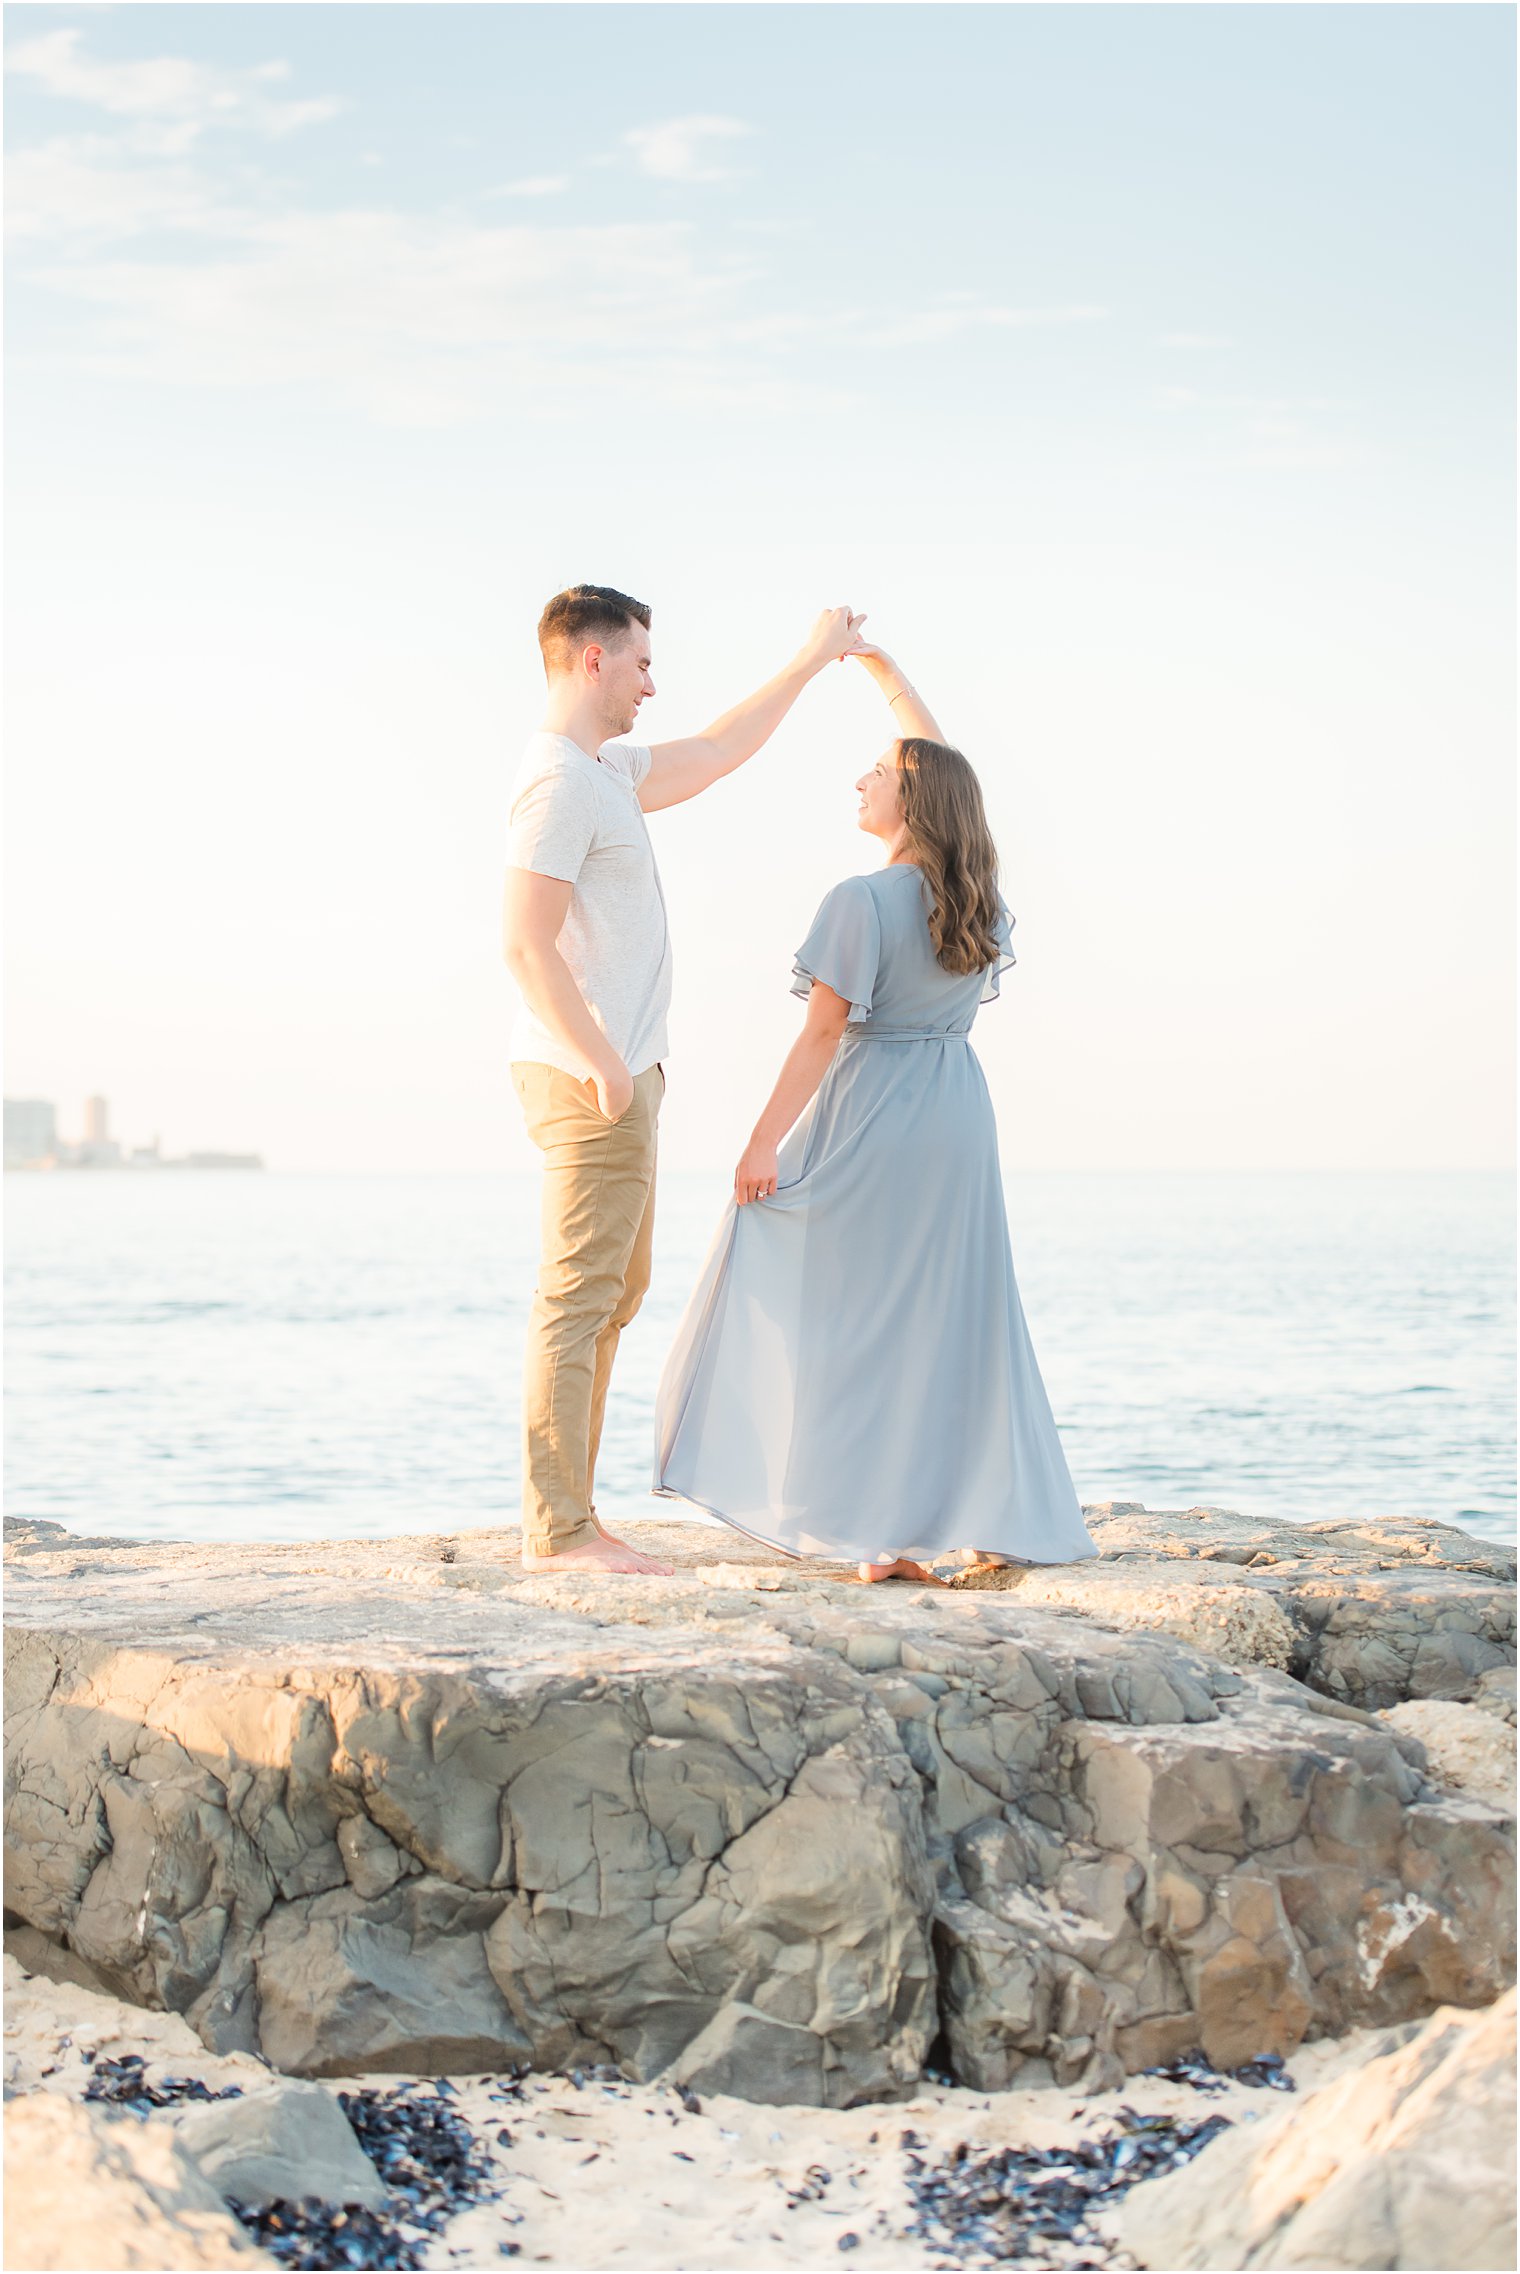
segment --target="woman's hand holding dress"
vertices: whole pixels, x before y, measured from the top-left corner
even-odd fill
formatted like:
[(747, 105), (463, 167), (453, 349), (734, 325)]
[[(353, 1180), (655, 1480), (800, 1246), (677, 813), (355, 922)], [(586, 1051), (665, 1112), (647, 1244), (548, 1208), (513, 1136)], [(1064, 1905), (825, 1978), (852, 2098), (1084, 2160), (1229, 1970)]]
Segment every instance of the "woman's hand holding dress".
[(759, 1138), (752, 1138), (741, 1158), (735, 1173), (734, 1191), (736, 1203), (741, 1207), (754, 1200), (769, 1197), (776, 1192), (778, 1167), (776, 1146)]

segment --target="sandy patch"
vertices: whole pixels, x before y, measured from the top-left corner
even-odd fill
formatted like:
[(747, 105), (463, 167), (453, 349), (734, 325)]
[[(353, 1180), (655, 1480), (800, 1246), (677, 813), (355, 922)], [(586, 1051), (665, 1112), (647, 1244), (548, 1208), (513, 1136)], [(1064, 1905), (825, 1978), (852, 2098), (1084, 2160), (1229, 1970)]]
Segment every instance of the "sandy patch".
[[(979, 2094), (952, 2087), (844, 2111), (762, 2106), (722, 2096), (704, 2097), (695, 2110), (672, 2088), (536, 2075), (518, 2081), (488, 2076), (451, 2079), (450, 2105), (490, 2155), (492, 2196), (454, 2215), (438, 2238), (418, 2241), (421, 2264), (440, 2269), (519, 2264), (584, 2269), (816, 2268), (919, 2268), (956, 2263), (917, 2231), (909, 2185), (914, 2154), (932, 2166), (964, 2143), (974, 2154), (1001, 2147), (1064, 2148), (1109, 2132), (1121, 2108), (1197, 2121), (1214, 2113), (1249, 2122), (1284, 2105), (1278, 2093), (1232, 2084), (1210, 2095), (1160, 2078), (1134, 2077), (1120, 2090), (1094, 2095), (1048, 2089)], [(5, 2071), (10, 2090), (84, 2096), (95, 2053), (142, 2052), (150, 2078), (196, 2077), (212, 2087), (268, 2080), (269, 2070), (248, 2055), (209, 2055), (179, 2017), (147, 2013), (83, 1988), (29, 1976), (12, 1960), (6, 1964)], [(1304, 2049), (1288, 2065), (1301, 2089), (1311, 2089), (1365, 2050), (1374, 2032)], [(323, 2082), (324, 2090), (390, 2092), (405, 2079), (380, 2074)], [(1104, 2263), (1131, 2263), (1112, 2248)]]

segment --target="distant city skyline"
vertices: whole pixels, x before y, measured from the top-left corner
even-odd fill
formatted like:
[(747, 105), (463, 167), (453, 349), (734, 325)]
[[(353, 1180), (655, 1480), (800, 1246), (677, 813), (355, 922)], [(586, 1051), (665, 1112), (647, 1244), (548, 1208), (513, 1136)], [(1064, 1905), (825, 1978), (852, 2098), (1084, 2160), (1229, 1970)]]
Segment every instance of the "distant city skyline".
[(58, 1110), (53, 1100), (4, 1098), (4, 1163), (6, 1170), (143, 1169), (264, 1169), (261, 1155), (202, 1148), (177, 1156), (166, 1154), (157, 1131), (145, 1144), (125, 1144), (112, 1134), (109, 1101), (98, 1093), (83, 1100), (81, 1136), (73, 1141), (59, 1135)]
[[(9, 1084), (19, 1098), (108, 1093), (124, 1127), (254, 1135), (282, 1170), (529, 1168), (506, 1064), (513, 1000), (497, 942), (508, 789), (542, 694), (532, 626), (548, 593), (578, 577), (613, 582), (655, 604), (651, 740), (693, 731), (783, 663), (822, 604), (861, 607), (984, 775), (1020, 962), (976, 1030), (1010, 1165), (1026, 1169), (1502, 1167), (1513, 1152), (1513, 11), (1495, 5), (580, 7), (13, 5), (7, 13)], [(737, 780), (652, 822), (677, 952), (665, 1163), (731, 1164), (796, 1029), (790, 958), (827, 886), (871, 862), (849, 786), (892, 731), (863, 673), (832, 669)]]

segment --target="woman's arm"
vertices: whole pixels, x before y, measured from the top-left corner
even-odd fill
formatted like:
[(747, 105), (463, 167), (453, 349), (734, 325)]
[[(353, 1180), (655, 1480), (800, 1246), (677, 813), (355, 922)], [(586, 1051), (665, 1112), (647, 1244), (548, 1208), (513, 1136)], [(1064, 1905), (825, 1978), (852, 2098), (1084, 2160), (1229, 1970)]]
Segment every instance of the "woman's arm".
[(788, 1054), (771, 1095), (757, 1123), (736, 1170), (734, 1192), (738, 1206), (775, 1193), (777, 1176), (777, 1149), (780, 1142), (814, 1096), (836, 1052), (848, 1018), (849, 1002), (815, 979), (809, 992), (804, 1030)]
[(852, 652), (876, 681), (887, 698), (899, 737), (915, 736), (943, 743), (945, 738), (933, 715), (891, 657), (878, 648), (861, 641)]

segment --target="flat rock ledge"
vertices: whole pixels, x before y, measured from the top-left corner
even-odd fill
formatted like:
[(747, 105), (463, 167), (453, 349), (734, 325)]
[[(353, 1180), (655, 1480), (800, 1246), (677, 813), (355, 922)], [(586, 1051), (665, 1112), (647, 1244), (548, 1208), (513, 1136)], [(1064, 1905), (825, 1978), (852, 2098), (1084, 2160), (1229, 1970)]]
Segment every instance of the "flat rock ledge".
[(6, 1900), (25, 1960), (186, 2018), (205, 2046), (308, 2076), (617, 2064), (625, 2073), (768, 2102), (842, 2106), (908, 2094), (930, 2069), (981, 2092), (1042, 2083), (1098, 2089), (1198, 2045), (1222, 2067), (1319, 2037), (1489, 2003), (1513, 1982), (1514, 1812), (1441, 1776), (1420, 1740), (1374, 1710), (1436, 1697), (1496, 1719), (1513, 1712), (1513, 1558), (1443, 1525), (1271, 1526), (1216, 1510), (1165, 1516), (1122, 1505), (1090, 1512), (1102, 1560), (1062, 1572), (1000, 1571), (991, 1586), (861, 1589), (831, 1566), (784, 1564), (728, 1533), (678, 1524), (635, 1528), (679, 1569), (663, 1581), (521, 1573), (515, 1533), (223, 1547), (83, 1538), (40, 1523), (8, 1526)]

